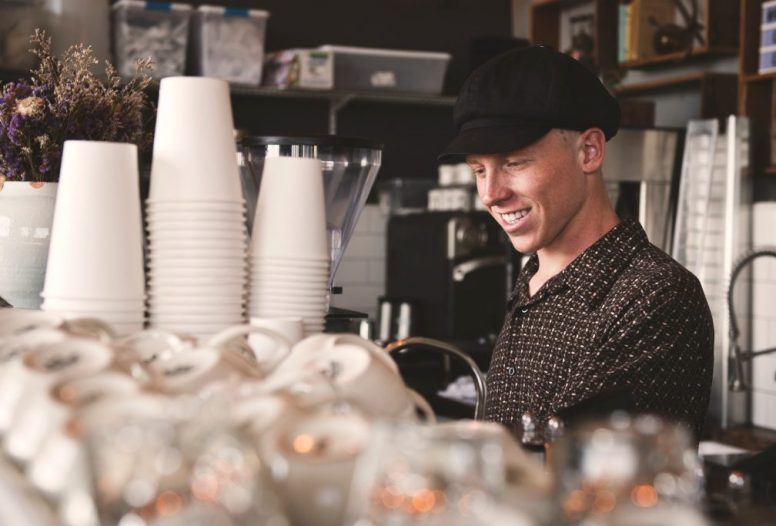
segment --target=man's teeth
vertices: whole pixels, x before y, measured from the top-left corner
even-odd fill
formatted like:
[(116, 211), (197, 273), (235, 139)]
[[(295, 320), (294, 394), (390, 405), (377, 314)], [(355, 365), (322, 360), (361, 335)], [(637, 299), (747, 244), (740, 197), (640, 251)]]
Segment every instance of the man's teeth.
[(526, 210), (522, 210), (512, 213), (508, 213), (502, 214), (503, 219), (508, 223), (513, 223), (524, 217), (528, 212), (527, 208)]

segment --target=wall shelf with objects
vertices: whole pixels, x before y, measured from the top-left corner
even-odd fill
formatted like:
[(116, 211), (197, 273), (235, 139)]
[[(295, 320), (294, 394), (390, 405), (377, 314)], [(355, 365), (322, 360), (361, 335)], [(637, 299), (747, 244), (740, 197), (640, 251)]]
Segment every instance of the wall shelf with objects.
[[(573, 26), (573, 17), (567, 14), (582, 10), (584, 5), (592, 16), (589, 35), (592, 40), (592, 60), (601, 71), (619, 69), (649, 69), (691, 60), (712, 57), (734, 56), (738, 51), (738, 28), (739, 0), (533, 0), (531, 7), (531, 40), (536, 44), (543, 44), (565, 52), (563, 44), (565, 39), (574, 44), (576, 33)], [(661, 51), (655, 51), (656, 33), (660, 33)], [(564, 36), (564, 30), (572, 33)]]
[[(776, 68), (768, 67), (767, 57), (761, 57), (761, 48), (764, 40), (769, 37), (760, 30), (767, 17), (764, 11), (763, 0), (741, 0), (740, 19), (740, 33), (742, 37), (740, 45), (738, 113), (749, 117), (751, 122), (752, 164), (754, 175), (776, 175), (776, 110)], [(776, 16), (776, 11), (771, 15)]]
[(643, 97), (664, 91), (680, 89), (693, 89), (700, 94), (698, 114), (700, 118), (714, 118), (725, 119), (730, 115), (736, 113), (736, 104), (738, 84), (736, 74), (705, 72), (700, 72), (620, 86), (614, 90), (619, 99), (629, 99), (633, 97)]
[(572, 9), (584, 9), (584, 5), (592, 15), (591, 27), (581, 29), (576, 35), (581, 35), (581, 40), (587, 42), (593, 46), (590, 55), (593, 63), (602, 70), (608, 70), (616, 67), (617, 38), (616, 33), (612, 29), (617, 27), (617, 8), (618, 0), (533, 0), (530, 11), (530, 37), (532, 44), (545, 45), (561, 51), (567, 51), (563, 47), (565, 25), (564, 21), (563, 12)]
[(716, 57), (735, 56), (738, 51), (738, 28), (739, 0), (619, 0), (616, 7), (617, 47), (617, 61), (620, 68), (627, 69), (650, 69), (677, 63)]

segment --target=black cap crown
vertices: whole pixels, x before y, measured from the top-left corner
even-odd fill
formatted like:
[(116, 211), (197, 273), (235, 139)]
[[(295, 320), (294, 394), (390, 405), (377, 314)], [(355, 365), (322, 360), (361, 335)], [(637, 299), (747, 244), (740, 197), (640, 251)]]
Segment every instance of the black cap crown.
[(504, 153), (532, 144), (554, 128), (582, 131), (593, 127), (601, 129), (608, 140), (617, 133), (620, 120), (620, 109), (617, 102), (594, 74), (573, 58), (546, 47), (538, 46), (516, 49), (495, 57), (478, 68), (468, 77), (461, 90), (454, 109), (454, 122), (459, 133), (440, 157)]

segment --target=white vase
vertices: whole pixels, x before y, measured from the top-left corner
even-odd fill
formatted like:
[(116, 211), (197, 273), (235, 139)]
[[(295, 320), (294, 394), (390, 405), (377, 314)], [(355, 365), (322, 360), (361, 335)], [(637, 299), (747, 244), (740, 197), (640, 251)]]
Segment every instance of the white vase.
[(14, 307), (34, 309), (38, 309), (42, 301), (40, 294), (43, 287), (47, 262), (57, 183), (3, 182), (0, 177), (0, 296)]

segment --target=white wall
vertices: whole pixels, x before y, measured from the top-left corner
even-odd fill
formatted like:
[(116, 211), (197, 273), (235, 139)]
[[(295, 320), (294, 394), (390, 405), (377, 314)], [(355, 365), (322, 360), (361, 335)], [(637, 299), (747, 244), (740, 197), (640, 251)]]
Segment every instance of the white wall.
[(335, 286), (341, 286), (344, 294), (332, 295), (332, 306), (367, 313), (371, 319), (376, 321), (378, 297), (384, 295), (385, 285), (386, 245), (386, 230), (387, 216), (377, 204), (367, 204), (363, 210), (351, 239), (335, 276)]
[[(752, 349), (756, 351), (776, 347), (776, 257), (762, 256), (754, 260), (752, 264), (753, 295), (752, 308)], [(752, 364), (752, 423), (758, 426), (776, 429), (776, 353), (755, 358)], [(772, 228), (776, 221), (776, 202), (762, 202), (754, 204), (753, 223), (753, 248), (776, 248), (776, 231)]]

